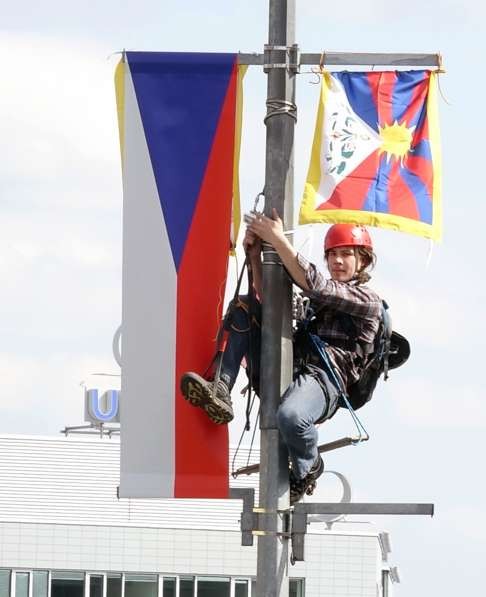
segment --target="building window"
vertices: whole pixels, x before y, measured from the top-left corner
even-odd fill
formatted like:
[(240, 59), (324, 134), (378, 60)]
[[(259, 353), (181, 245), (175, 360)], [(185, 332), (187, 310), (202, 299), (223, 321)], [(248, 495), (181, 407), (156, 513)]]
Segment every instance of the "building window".
[(235, 579), (235, 597), (248, 597), (248, 580), (244, 579)]
[(106, 581), (107, 585), (107, 589), (106, 597), (121, 597), (122, 593), (122, 578), (120, 574), (107, 574)]
[(194, 593), (194, 577), (180, 577), (179, 582), (179, 597), (193, 597)]
[(230, 577), (211, 577), (198, 577), (197, 586), (197, 597), (230, 597)]
[(48, 571), (32, 571), (32, 597), (48, 597)]
[[(289, 597), (305, 597), (304, 584), (304, 579), (300, 579), (291, 578), (289, 581)], [(256, 580), (252, 578), (251, 584), (252, 582), (252, 596), (256, 595)], [(234, 596), (237, 597), (236, 591)], [(246, 595), (244, 592), (242, 595)]]
[(174, 577), (164, 577), (163, 580), (163, 596), (161, 597), (176, 597), (176, 578)]
[(17, 572), (15, 575), (15, 597), (28, 597), (29, 593), (29, 572)]
[(0, 570), (0, 597), (9, 597), (10, 595), (10, 570), (8, 570), (2, 569), (4, 570)]
[(289, 597), (304, 597), (305, 593), (304, 592), (304, 578), (291, 578), (289, 581)]
[(52, 571), (51, 593), (51, 597), (84, 597), (84, 573), (78, 572), (70, 572)]
[(125, 580), (125, 597), (158, 597), (158, 581), (156, 575), (126, 575)]
[(103, 597), (103, 576), (97, 575), (93, 575), (89, 574), (89, 597)]

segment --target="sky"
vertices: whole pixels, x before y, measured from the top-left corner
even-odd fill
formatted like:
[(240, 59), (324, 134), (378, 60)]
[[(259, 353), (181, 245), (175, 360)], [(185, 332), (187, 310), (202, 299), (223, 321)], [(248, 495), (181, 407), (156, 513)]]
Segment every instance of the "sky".
[[(76, 3), (47, 0), (42, 3), (1, 1), (0, 51), (3, 81), (0, 102), (0, 273), (3, 283), (0, 317), (0, 433), (56, 435), (65, 426), (83, 423), (83, 385), (117, 384), (117, 378), (101, 378), (93, 373), (120, 374), (110, 347), (121, 318), (121, 254), (122, 188), (113, 82), (114, 69), (121, 50), (261, 52), (267, 37), (267, 3), (253, 0), (159, 1)], [(406, 3), (348, 0), (345, 13), (341, 3), (297, 2), (297, 40), (303, 52), (337, 51), (442, 52), (446, 74), (440, 77), (444, 99), (440, 103), (443, 162), (443, 241), (431, 247), (428, 241), (410, 235), (382, 230), (372, 231), (379, 260), (371, 285), (390, 303), (394, 327), (411, 339), (412, 359), (377, 390), (373, 401), (359, 413), (372, 438), (362, 446), (344, 449), (326, 456), (326, 467), (342, 472), (350, 480), (356, 501), (435, 502), (435, 518), (376, 518), (377, 524), (391, 532), (393, 561), (399, 566), (402, 583), (394, 588), (397, 596), (475, 594), (480, 590), (486, 532), (485, 484), (481, 459), (486, 421), (485, 391), (482, 383), (485, 293), (484, 268), (485, 204), (482, 186), (484, 121), (476, 105), (486, 92), (481, 61), (486, 49), (485, 4), (455, 0)], [(252, 67), (246, 78), (241, 163), (241, 189), (244, 208), (248, 210), (264, 182), (265, 105), (266, 80), (259, 67)], [(303, 68), (297, 83), (298, 123), (296, 128), (295, 201), (300, 199), (309, 159), (319, 89), (315, 76)], [(322, 442), (353, 433), (350, 417), (344, 411), (319, 430)], [(324, 229), (315, 228), (311, 242), (299, 234), (298, 247), (322, 265), (319, 245)], [(236, 440), (241, 430), (234, 425), (230, 436)]]

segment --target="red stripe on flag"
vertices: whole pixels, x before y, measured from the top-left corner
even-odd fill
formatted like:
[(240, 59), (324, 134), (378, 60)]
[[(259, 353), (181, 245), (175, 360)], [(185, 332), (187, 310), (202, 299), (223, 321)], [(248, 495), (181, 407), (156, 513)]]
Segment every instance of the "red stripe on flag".
[(415, 130), (413, 134), (412, 144), (411, 145), (412, 149), (417, 145), (424, 139), (428, 139), (429, 138), (428, 115), (426, 114), (421, 123)]
[(392, 71), (387, 71), (383, 72), (371, 72), (367, 74), (368, 81), (375, 103), (378, 115), (378, 124), (382, 127), (386, 124), (393, 124), (392, 119), (393, 121), (393, 91), (396, 80), (396, 73)]
[(424, 80), (419, 83), (415, 86), (411, 95), (408, 101), (408, 106), (403, 115), (400, 124), (403, 122), (410, 126), (410, 122), (415, 115), (421, 110), (426, 98), (429, 85), (428, 73), (424, 73)]
[(329, 200), (316, 207), (317, 210), (329, 210), (340, 209), (361, 210), (371, 186), (376, 179), (379, 162), (379, 155), (377, 149), (362, 162), (345, 178), (336, 186)]
[(176, 456), (175, 497), (214, 498), (224, 498), (228, 496), (229, 473), (228, 468), (228, 430), (226, 425), (219, 426), (210, 421), (201, 409), (193, 407), (183, 399), (179, 389), (179, 379), (185, 371), (191, 370), (202, 374), (207, 367), (215, 350), (215, 338), (221, 318), (223, 293), (227, 273), (232, 195), (236, 94), (236, 69), (235, 65), (229, 84), (206, 170), (178, 274), (177, 321), (176, 412), (175, 432), (176, 438)]
[(406, 167), (411, 173), (416, 175), (426, 186), (429, 196), (432, 197), (433, 189), (433, 169), (431, 161), (420, 156), (413, 156), (413, 154), (409, 154), (406, 159), (405, 164)]
[(415, 198), (413, 194), (400, 175), (398, 161), (394, 158), (392, 158), (394, 162), (390, 171), (389, 176), (388, 191), (389, 189), (388, 199), (389, 213), (394, 215), (419, 220), (419, 215)]

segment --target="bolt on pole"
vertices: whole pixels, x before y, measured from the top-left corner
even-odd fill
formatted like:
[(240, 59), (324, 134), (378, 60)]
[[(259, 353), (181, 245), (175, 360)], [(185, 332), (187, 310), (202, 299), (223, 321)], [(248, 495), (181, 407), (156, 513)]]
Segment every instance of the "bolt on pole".
[[(261, 358), (261, 407), (260, 506), (258, 510), (267, 518), (266, 532), (258, 536), (256, 597), (287, 597), (289, 593), (288, 574), (289, 548), (287, 521), (288, 515), (282, 512), (289, 509), (288, 458), (286, 449), (280, 440), (276, 422), (276, 414), (282, 392), (291, 383), (292, 369), (291, 317), (291, 284), (281, 264), (278, 256), (271, 246), (264, 244), (263, 255), (262, 351)], [(295, 0), (269, 0), (269, 36), (264, 59), (268, 80), (267, 88), (265, 202), (265, 214), (270, 217), (274, 207), (284, 221), (285, 228), (291, 228), (293, 223), (293, 152), (295, 116), (295, 72), (288, 66), (291, 62), (295, 35)]]

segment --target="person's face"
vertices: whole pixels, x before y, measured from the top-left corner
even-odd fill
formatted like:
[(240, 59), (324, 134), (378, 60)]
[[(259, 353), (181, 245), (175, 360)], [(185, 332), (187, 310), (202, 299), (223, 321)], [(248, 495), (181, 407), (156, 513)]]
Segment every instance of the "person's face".
[(341, 282), (347, 282), (351, 280), (360, 267), (360, 258), (354, 248), (350, 246), (331, 248), (327, 253), (327, 265), (332, 279)]

